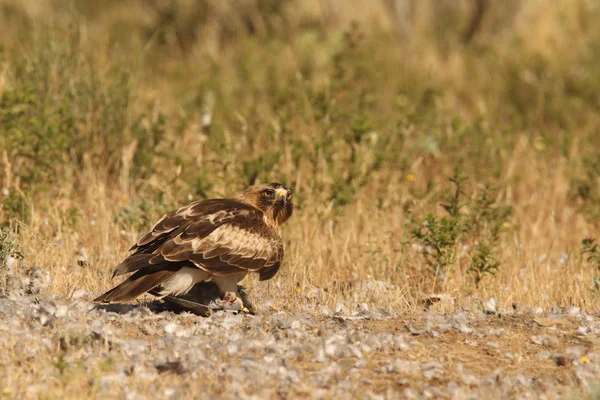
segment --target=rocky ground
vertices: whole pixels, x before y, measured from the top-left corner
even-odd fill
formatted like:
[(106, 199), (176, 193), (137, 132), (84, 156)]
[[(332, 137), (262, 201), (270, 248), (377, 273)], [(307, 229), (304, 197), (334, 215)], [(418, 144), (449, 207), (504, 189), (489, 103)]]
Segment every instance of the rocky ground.
[(69, 299), (51, 295), (17, 292), (0, 298), (0, 391), (5, 398), (119, 398), (134, 399), (157, 398), (382, 398), (577, 398), (598, 393), (594, 385), (600, 376), (600, 320), (575, 308), (545, 310), (533, 307), (512, 307), (507, 310), (498, 310), (494, 300), (472, 307), (455, 305), (451, 311), (445, 311), (437, 304), (417, 308), (414, 312), (398, 314), (390, 310), (371, 309), (367, 304), (351, 307), (341, 304), (332, 309), (317, 306), (301, 311), (285, 309), (285, 305), (267, 304), (258, 307), (258, 315), (217, 312), (204, 318), (187, 312), (176, 313), (160, 302), (132, 305), (95, 307), (88, 301), (94, 295), (78, 290)]

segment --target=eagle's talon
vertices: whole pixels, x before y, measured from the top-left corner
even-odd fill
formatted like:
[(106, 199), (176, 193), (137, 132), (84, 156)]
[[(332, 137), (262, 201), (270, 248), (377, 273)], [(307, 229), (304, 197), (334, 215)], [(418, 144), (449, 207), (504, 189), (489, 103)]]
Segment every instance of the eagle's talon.
[(256, 310), (255, 306), (251, 303), (245, 290), (241, 286), (241, 290), (238, 290), (239, 294), (240, 299), (241, 298), (244, 308), (243, 312), (244, 311), (249, 314), (254, 315), (256, 315)]
[(251, 304), (246, 302), (243, 302), (243, 306), (242, 311), (245, 313), (252, 315), (256, 315), (256, 311), (255, 307)]

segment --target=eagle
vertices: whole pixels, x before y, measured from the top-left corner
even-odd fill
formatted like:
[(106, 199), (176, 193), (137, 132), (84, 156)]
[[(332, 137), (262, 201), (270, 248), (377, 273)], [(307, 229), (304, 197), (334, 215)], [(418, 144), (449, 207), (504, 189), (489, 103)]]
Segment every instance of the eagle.
[(235, 197), (200, 200), (166, 214), (130, 248), (130, 255), (113, 271), (113, 277), (128, 274), (132, 274), (120, 284), (95, 299), (95, 303), (120, 303), (130, 301), (145, 293), (149, 293), (159, 298), (173, 299), (186, 294), (199, 282), (212, 282), (218, 286), (223, 304), (236, 304), (237, 309), (252, 307), (238, 291), (238, 283), (250, 272), (258, 273), (260, 282), (276, 276), (284, 256), (283, 242), (276, 229), (289, 219), (293, 212), (292, 191), (280, 183), (254, 184)]

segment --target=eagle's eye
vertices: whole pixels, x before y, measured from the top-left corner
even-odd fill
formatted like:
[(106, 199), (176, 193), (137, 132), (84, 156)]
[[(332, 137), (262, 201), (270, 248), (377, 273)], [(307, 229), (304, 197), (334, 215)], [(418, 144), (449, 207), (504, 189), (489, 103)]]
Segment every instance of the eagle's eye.
[(292, 196), (292, 192), (290, 191), (288, 191), (287, 196), (286, 196), (288, 201), (291, 200)]
[(274, 195), (274, 190), (270, 189), (266, 189), (261, 192), (261, 195), (266, 198), (272, 198)]

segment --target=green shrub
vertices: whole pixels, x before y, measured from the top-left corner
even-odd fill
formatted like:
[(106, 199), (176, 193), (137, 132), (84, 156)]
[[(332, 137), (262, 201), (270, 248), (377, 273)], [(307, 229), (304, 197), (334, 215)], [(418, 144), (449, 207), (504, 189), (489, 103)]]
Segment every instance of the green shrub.
[[(486, 275), (494, 276), (501, 263), (494, 257), (494, 250), (499, 245), (500, 235), (512, 212), (511, 206), (497, 204), (490, 196), (490, 189), (486, 187), (480, 195), (474, 194), (468, 195), (464, 187), (467, 178), (458, 168), (449, 180), (453, 186), (453, 190), (445, 194), (445, 201), (441, 204), (448, 215), (439, 216), (429, 213), (422, 222), (416, 222), (412, 230), (412, 238), (423, 247), (422, 253), (426, 262), (432, 269), (436, 276), (444, 281), (447, 270), (455, 264), (461, 247), (466, 250), (471, 261), (467, 270), (472, 275), (474, 283), (477, 287)], [(468, 208), (468, 212), (463, 212), (464, 208)]]

